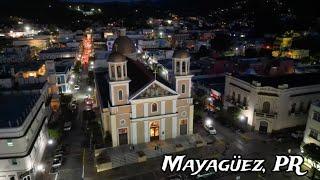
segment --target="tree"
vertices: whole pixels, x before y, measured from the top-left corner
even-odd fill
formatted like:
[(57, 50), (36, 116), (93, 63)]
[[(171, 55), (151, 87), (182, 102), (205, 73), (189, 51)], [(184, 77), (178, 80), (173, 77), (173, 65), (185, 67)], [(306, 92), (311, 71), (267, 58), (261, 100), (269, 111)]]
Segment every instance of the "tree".
[(204, 105), (206, 97), (205, 95), (198, 95), (198, 94), (194, 96), (194, 103), (195, 101), (194, 110), (194, 118), (196, 121), (201, 120), (203, 119), (204, 115)]
[(315, 176), (315, 172), (317, 171), (315, 167), (320, 164), (320, 146), (315, 145), (317, 144), (311, 143), (309, 144), (305, 144), (303, 147), (303, 154), (306, 158), (311, 160), (312, 162), (312, 166), (313, 172), (312, 177), (311, 179), (313, 180)]
[(78, 74), (80, 73), (81, 65), (81, 61), (76, 61), (76, 63), (74, 67), (74, 71), (77, 75)]

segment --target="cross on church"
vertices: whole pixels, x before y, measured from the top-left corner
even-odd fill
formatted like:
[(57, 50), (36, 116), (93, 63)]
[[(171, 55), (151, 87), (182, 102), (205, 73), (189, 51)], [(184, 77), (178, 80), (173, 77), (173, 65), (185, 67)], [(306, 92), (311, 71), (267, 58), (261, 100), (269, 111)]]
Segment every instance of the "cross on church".
[(155, 81), (156, 79), (157, 73), (157, 69), (154, 65), (154, 72), (153, 70), (154, 76)]

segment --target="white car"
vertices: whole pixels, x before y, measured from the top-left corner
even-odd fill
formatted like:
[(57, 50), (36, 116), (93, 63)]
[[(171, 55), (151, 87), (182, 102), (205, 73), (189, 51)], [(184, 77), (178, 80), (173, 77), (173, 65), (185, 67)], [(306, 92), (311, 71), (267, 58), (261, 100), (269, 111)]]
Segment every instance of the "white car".
[(207, 132), (208, 130), (209, 134), (214, 135), (216, 135), (217, 131), (216, 133), (216, 130), (212, 124), (207, 124), (203, 127), (206, 129)]
[(54, 158), (52, 163), (52, 167), (55, 168), (60, 167), (62, 164), (62, 157), (56, 157), (58, 158)]
[(64, 131), (70, 131), (71, 130), (72, 122), (70, 121), (68, 121), (64, 123)]
[(78, 85), (74, 85), (74, 89), (77, 90), (81, 89), (80, 88), (80, 86)]

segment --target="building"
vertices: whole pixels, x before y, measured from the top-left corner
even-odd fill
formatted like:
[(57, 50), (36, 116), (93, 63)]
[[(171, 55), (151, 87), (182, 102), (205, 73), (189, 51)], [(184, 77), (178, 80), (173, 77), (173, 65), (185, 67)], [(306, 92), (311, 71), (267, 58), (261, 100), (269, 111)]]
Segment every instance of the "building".
[(20, 90), (0, 90), (0, 114), (1, 112), (0, 124), (0, 180), (33, 180), (36, 172), (37, 166), (41, 164), (41, 160), (48, 140), (47, 123), (48, 115), (50, 111), (46, 104), (48, 93), (48, 86), (45, 82), (40, 84), (31, 84), (22, 86)]
[(49, 48), (49, 49), (41, 51), (39, 54), (39, 60), (52, 60), (56, 59), (71, 58), (76, 58), (78, 54), (78, 49), (74, 48)]
[(224, 108), (227, 109), (230, 107), (237, 107), (241, 109), (239, 121), (252, 127), (257, 131), (264, 133), (269, 133), (283, 129), (302, 125), (306, 125), (307, 113), (312, 100), (320, 98), (320, 74), (316, 73), (310, 73), (308, 74), (294, 74), (275, 76), (269, 76), (247, 75), (240, 76), (226, 75), (225, 88)]
[(307, 121), (306, 127), (304, 135), (303, 144), (306, 144), (313, 143), (319, 146), (320, 146), (320, 101), (316, 101), (312, 103), (310, 107), (309, 114)]
[[(303, 147), (303, 145), (313, 143), (317, 145), (318, 146), (320, 146), (320, 101), (318, 100), (314, 102), (313, 102), (310, 107), (309, 114), (307, 121), (306, 128), (304, 134), (303, 143), (302, 141), (301, 147)], [(305, 165), (309, 167), (310, 169), (313, 165), (317, 170), (320, 170), (320, 163), (315, 164), (313, 161), (305, 157)]]
[(157, 75), (141, 62), (130, 58), (122, 53), (131, 54), (135, 51), (133, 44), (126, 44), (133, 42), (116, 40), (114, 45), (119, 47), (120, 52), (115, 50), (108, 58), (108, 71), (96, 72), (95, 76), (97, 91), (97, 100), (101, 110), (103, 131), (104, 135), (109, 132), (112, 137), (112, 142), (113, 146), (117, 146), (125, 144), (136, 144), (148, 142), (156, 140), (163, 140), (176, 137), (180, 135), (193, 134), (193, 100), (191, 96), (191, 75), (189, 75), (190, 56), (187, 52), (182, 50), (174, 53), (173, 60), (174, 78), (172, 82), (166, 81)]
[(56, 83), (58, 90), (59, 93), (62, 94), (67, 93), (71, 93), (71, 89), (70, 85), (71, 75), (72, 73), (71, 68), (73, 67), (74, 63), (74, 59), (63, 59), (65, 60), (55, 61), (55, 67)]

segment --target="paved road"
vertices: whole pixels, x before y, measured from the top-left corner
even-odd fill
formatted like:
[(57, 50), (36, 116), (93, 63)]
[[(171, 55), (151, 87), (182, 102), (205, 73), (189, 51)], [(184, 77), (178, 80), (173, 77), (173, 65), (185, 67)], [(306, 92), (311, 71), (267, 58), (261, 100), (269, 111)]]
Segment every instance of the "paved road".
[(83, 168), (82, 166), (84, 142), (87, 140), (81, 128), (82, 126), (82, 113), (84, 109), (84, 98), (86, 97), (87, 91), (87, 86), (85, 79), (87, 74), (83, 73), (80, 78), (80, 90), (72, 96), (77, 100), (78, 104), (77, 112), (77, 116), (72, 123), (72, 128), (70, 132), (65, 133), (65, 137), (63, 137), (63, 144), (67, 145), (67, 152), (65, 156), (65, 160), (58, 174), (57, 180), (61, 180), (80, 179), (82, 178), (82, 174)]

